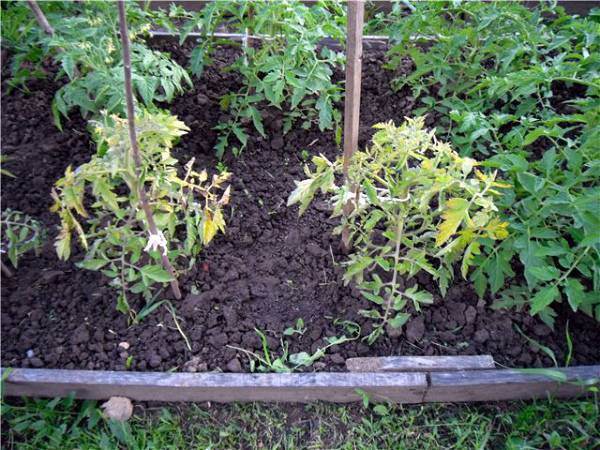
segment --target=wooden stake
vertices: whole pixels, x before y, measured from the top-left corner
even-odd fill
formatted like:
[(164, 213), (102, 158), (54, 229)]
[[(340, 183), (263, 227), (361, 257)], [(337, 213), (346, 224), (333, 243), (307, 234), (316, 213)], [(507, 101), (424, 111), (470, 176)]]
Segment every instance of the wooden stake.
[[(126, 18), (124, 0), (119, 0), (118, 5), (120, 32), (123, 50), (124, 74), (129, 132), (132, 151), (138, 183), (137, 187), (141, 205), (144, 211), (150, 234), (156, 236), (158, 232), (148, 200), (143, 182), (139, 183), (141, 176), (141, 169), (142, 163), (136, 135), (135, 124), (135, 117), (132, 88), (129, 40)], [(167, 255), (161, 252), (162, 265), (171, 275), (174, 279), (171, 283), (171, 287), (176, 299), (181, 299), (181, 294), (175, 271)]]
[(38, 23), (45, 33), (51, 36), (54, 36), (54, 31), (45, 16), (43, 12), (35, 0), (28, 0), (27, 2), (36, 19)]
[[(350, 161), (358, 146), (359, 124), (362, 62), (362, 36), (364, 17), (364, 0), (349, 0), (347, 15), (347, 50), (345, 96), (344, 113), (343, 170), (345, 182), (348, 183), (348, 172)], [(349, 251), (350, 243), (350, 231), (346, 226), (342, 231), (342, 246), (345, 251)], [(344, 207), (344, 215), (348, 216), (353, 210), (355, 206), (350, 199)], [(352, 186), (351, 190), (355, 192), (355, 201), (357, 204), (359, 197), (359, 191), (357, 186)]]
[[(28, 5), (33, 13), (38, 23), (45, 33), (53, 37), (55, 33), (53, 28), (49, 23), (43, 12), (35, 0), (27, 0)], [(73, 74), (75, 78), (79, 77), (79, 72), (77, 67), (74, 67)], [(65, 50), (62, 48), (57, 48), (57, 52), (62, 52)]]
[(12, 271), (5, 265), (3, 261), (0, 260), (0, 265), (1, 273), (5, 276), (9, 278), (13, 276)]

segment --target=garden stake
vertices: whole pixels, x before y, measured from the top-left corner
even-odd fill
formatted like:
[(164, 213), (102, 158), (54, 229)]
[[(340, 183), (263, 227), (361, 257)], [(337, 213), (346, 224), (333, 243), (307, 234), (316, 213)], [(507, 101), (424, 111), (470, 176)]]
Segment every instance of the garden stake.
[[(35, 0), (28, 0), (27, 2), (29, 7), (34, 15), (38, 23), (45, 33), (53, 37), (55, 33), (53, 28), (49, 23), (43, 12)], [(78, 77), (79, 73), (77, 67), (74, 67), (73, 74)], [(65, 51), (61, 48), (57, 48), (59, 52)]]
[(4, 276), (9, 277), (9, 278), (13, 276), (12, 271), (5, 265), (3, 261), (0, 260), (0, 265), (1, 271)]
[(54, 30), (46, 18), (43, 12), (35, 0), (28, 0), (27, 2), (38, 23), (45, 33), (51, 36), (55, 35), (54, 34)]
[[(127, 110), (127, 115), (132, 153), (136, 168), (137, 180), (141, 180), (141, 159), (136, 137), (135, 124), (135, 118), (132, 89), (130, 52), (124, 1), (118, 1), (119, 22), (121, 38), (123, 50), (124, 76)], [(138, 191), (140, 202), (145, 214), (150, 235), (150, 242), (159, 241), (163, 234), (157, 229), (152, 212), (149, 205), (143, 182), (138, 184)], [(161, 254), (162, 266), (170, 273), (174, 280), (170, 282), (173, 293), (176, 299), (181, 299), (181, 294), (175, 271), (168, 258), (165, 245)]]
[[(346, 83), (344, 110), (343, 168), (344, 180), (348, 184), (348, 168), (353, 154), (358, 146), (359, 118), (360, 108), (362, 53), (362, 33), (364, 17), (364, 2), (360, 0), (348, 0), (347, 46)], [(342, 249), (347, 252), (350, 247), (350, 232), (347, 226), (342, 231)], [(347, 216), (352, 213), (354, 206), (352, 200), (348, 200), (343, 209), (343, 214)], [(358, 205), (358, 200), (360, 195), (358, 186), (352, 186), (350, 190), (355, 192), (355, 204)]]

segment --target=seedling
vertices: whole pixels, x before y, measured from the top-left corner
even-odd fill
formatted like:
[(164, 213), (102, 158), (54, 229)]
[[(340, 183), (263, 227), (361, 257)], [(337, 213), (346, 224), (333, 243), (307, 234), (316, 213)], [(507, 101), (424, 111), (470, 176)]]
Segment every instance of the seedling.
[(302, 335), (305, 333), (306, 329), (304, 326), (304, 322), (302, 318), (298, 318), (296, 322), (295, 326), (286, 328), (283, 333), (284, 336), (292, 336), (296, 334)]
[(306, 162), (309, 160), (311, 155), (309, 151), (307, 150), (302, 150), (300, 155), (302, 160)]
[(221, 174), (226, 173), (229, 171), (227, 166), (221, 161), (218, 161), (216, 165), (216, 170)]
[[(262, 350), (262, 355), (252, 351), (233, 346), (227, 345), (229, 347), (242, 352), (249, 358), (251, 372), (270, 372), (285, 373), (292, 372), (299, 369), (309, 367), (325, 355), (327, 350), (334, 345), (340, 345), (346, 342), (358, 339), (360, 335), (360, 327), (353, 329), (351, 335), (331, 336), (325, 338), (326, 345), (313, 353), (302, 352), (291, 354), (288, 352), (289, 343), (282, 338), (280, 340), (283, 353), (279, 356), (274, 355), (269, 348), (266, 336), (263, 332), (256, 328), (255, 331), (261, 340)], [(290, 327), (284, 331), (283, 336), (290, 336), (297, 333), (303, 334), (307, 329), (300, 330), (304, 324), (302, 319), (298, 319), (294, 328)]]
[[(314, 157), (315, 172), (305, 169), (308, 178), (300, 182), (288, 198), (288, 206), (300, 203), (300, 215), (306, 210), (317, 191), (332, 195), (335, 216), (342, 216), (342, 222), (335, 232), (347, 229), (354, 246), (353, 252), (346, 263), (345, 284), (355, 280), (364, 297), (381, 308), (360, 311), (362, 314), (377, 321), (373, 331), (367, 338), (371, 344), (379, 337), (387, 325), (397, 329), (405, 324), (411, 315), (405, 310), (409, 301), (418, 312), (422, 305), (432, 303), (433, 295), (415, 285), (400, 289), (401, 277), (409, 278), (424, 270), (434, 277), (444, 295), (453, 276), (453, 264), (461, 259), (461, 273), (465, 278), (473, 262), (473, 255), (479, 254), (482, 240), (498, 240), (507, 237), (506, 223), (499, 220), (493, 198), (504, 185), (495, 181), (496, 174), (485, 174), (476, 169), (478, 162), (470, 158), (461, 158), (448, 144), (437, 141), (433, 133), (425, 131), (423, 118), (409, 119), (398, 128), (391, 123), (377, 125), (371, 148), (355, 154), (350, 162), (348, 177), (350, 182), (337, 186), (335, 177), (343, 171), (342, 159), (332, 162), (323, 156)], [(353, 207), (351, 213), (342, 215), (343, 207), (350, 201)], [(361, 190), (353, 191), (347, 186), (359, 186)]]
[[(0, 248), (0, 254), (6, 254), (13, 267), (17, 269), (19, 259), (22, 255), (31, 250), (38, 254), (43, 242), (45, 235), (44, 230), (41, 223), (28, 215), (21, 212), (9, 209), (5, 209), (1, 214), (0, 225), (1, 229)], [(3, 271), (6, 276), (11, 271), (3, 265)]]

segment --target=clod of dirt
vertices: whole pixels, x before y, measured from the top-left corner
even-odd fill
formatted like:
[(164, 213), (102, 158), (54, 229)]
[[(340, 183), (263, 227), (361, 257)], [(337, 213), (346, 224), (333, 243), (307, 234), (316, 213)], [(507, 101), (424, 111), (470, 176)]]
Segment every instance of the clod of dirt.
[(241, 364), (237, 357), (229, 361), (226, 367), (226, 369), (230, 372), (238, 373), (243, 371)]
[(193, 373), (198, 372), (206, 372), (208, 369), (207, 363), (202, 361), (201, 357), (195, 356), (188, 361), (183, 365), (182, 372), (191, 372)]
[(78, 327), (74, 331), (72, 336), (71, 341), (74, 345), (81, 344), (88, 342), (90, 338), (90, 334), (85, 324), (83, 324)]
[(489, 332), (485, 329), (480, 329), (475, 332), (474, 339), (477, 343), (483, 344), (484, 343), (488, 340), (490, 336)]
[(406, 328), (406, 337), (409, 341), (414, 343), (419, 341), (423, 338), (425, 330), (424, 320), (423, 316), (418, 316), (409, 321)]
[(133, 412), (133, 406), (131, 402), (128, 398), (122, 397), (111, 397), (108, 401), (101, 405), (104, 411), (104, 415), (109, 419), (121, 422), (127, 421), (131, 416)]
[(393, 327), (389, 325), (386, 326), (386, 331), (387, 335), (391, 338), (399, 338), (403, 333), (403, 327)]

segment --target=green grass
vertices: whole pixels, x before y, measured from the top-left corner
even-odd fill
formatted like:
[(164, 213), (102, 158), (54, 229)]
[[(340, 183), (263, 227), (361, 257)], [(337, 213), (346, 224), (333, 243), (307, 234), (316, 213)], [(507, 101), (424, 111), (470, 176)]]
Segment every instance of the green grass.
[(597, 396), (586, 400), (521, 402), (482, 405), (436, 404), (409, 406), (311, 404), (307, 405), (239, 404), (226, 405), (200, 404), (136, 405), (134, 416), (127, 424), (109, 422), (102, 418), (95, 402), (78, 402), (71, 399), (55, 400), (32, 400), (2, 404), (2, 449), (9, 449), (226, 449), (469, 449), (575, 449), (580, 450), (600, 448), (600, 404)]

